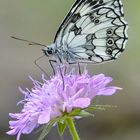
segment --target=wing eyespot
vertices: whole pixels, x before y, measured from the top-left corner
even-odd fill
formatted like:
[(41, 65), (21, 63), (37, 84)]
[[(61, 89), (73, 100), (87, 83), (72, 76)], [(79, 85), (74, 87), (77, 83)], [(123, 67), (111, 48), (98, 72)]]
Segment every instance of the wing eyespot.
[(108, 38), (110, 39), (107, 39), (107, 46), (109, 46), (109, 47), (114, 45), (114, 40), (112, 38)]
[(100, 23), (100, 21), (97, 17), (94, 21), (94, 22), (96, 25)]
[(108, 47), (106, 50), (106, 52), (108, 55), (112, 55), (112, 51), (113, 52), (112, 48)]
[(114, 32), (111, 28), (109, 29), (107, 29), (106, 34), (107, 32), (107, 36), (111, 36), (115, 33)]
[(91, 21), (94, 21), (96, 17), (94, 13), (91, 13), (89, 16)]

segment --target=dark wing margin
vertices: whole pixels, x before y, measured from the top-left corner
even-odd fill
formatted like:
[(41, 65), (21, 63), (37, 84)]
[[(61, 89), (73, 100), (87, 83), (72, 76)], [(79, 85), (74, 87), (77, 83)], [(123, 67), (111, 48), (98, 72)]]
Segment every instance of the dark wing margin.
[[(97, 4), (98, 3), (100, 4), (96, 5), (98, 6), (93, 8), (96, 8), (103, 5), (104, 4), (102, 0), (77, 0), (76, 1), (71, 8), (68, 13), (59, 27), (57, 32), (56, 33), (54, 40), (55, 43), (57, 39), (57, 38), (63, 29), (65, 30), (65, 29), (70, 22), (74, 22), (71, 20), (76, 19), (77, 20), (78, 19), (77, 14), (75, 18), (74, 15), (75, 17), (75, 11), (79, 8), (81, 7), (81, 9), (83, 5), (84, 7), (84, 4), (88, 3), (93, 6)], [(101, 3), (99, 2), (101, 1)]]
[(68, 13), (61, 24), (60, 25), (57, 31), (55, 36), (54, 41), (55, 42), (60, 32), (65, 25), (66, 27), (67, 22), (68, 23), (72, 16), (74, 12), (71, 11), (74, 9), (76, 10), (80, 4), (84, 2), (86, 0), (76, 0), (76, 1), (73, 5)]

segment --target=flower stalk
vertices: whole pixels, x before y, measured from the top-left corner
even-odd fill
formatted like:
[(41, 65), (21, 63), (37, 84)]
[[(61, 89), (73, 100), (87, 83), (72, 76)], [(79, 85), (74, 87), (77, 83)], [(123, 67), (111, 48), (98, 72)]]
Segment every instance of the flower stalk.
[(71, 134), (71, 135), (73, 139), (74, 140), (80, 140), (80, 138), (77, 132), (74, 122), (72, 118), (68, 117), (69, 118), (66, 118), (67, 125)]

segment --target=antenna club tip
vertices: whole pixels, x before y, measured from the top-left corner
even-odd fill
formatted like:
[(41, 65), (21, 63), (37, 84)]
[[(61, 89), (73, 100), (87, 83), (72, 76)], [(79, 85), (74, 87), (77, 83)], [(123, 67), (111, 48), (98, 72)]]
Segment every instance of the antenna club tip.
[(12, 36), (9, 37), (16, 39), (16, 37)]

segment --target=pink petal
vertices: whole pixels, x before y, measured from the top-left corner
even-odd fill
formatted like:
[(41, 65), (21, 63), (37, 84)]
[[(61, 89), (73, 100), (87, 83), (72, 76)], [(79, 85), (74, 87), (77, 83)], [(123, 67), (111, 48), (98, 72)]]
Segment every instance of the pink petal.
[(121, 90), (123, 88), (115, 87), (106, 87), (108, 88), (104, 88), (99, 91), (97, 95), (107, 95), (105, 96), (113, 95), (116, 91), (117, 90)]
[(36, 122), (28, 122), (28, 124), (26, 124), (26, 125), (22, 130), (22, 134), (27, 134), (31, 133), (36, 126), (37, 126)]
[(13, 129), (7, 132), (5, 133), (9, 135), (13, 135), (17, 134), (18, 130), (17, 132), (17, 129)]
[(41, 112), (40, 116), (39, 114), (38, 123), (40, 124), (44, 124), (49, 122), (50, 120), (51, 109), (49, 109), (45, 110), (44, 112)]
[(80, 99), (76, 99), (74, 102), (74, 107), (81, 108), (85, 108), (89, 106), (91, 101), (91, 99), (89, 98), (78, 98)]

